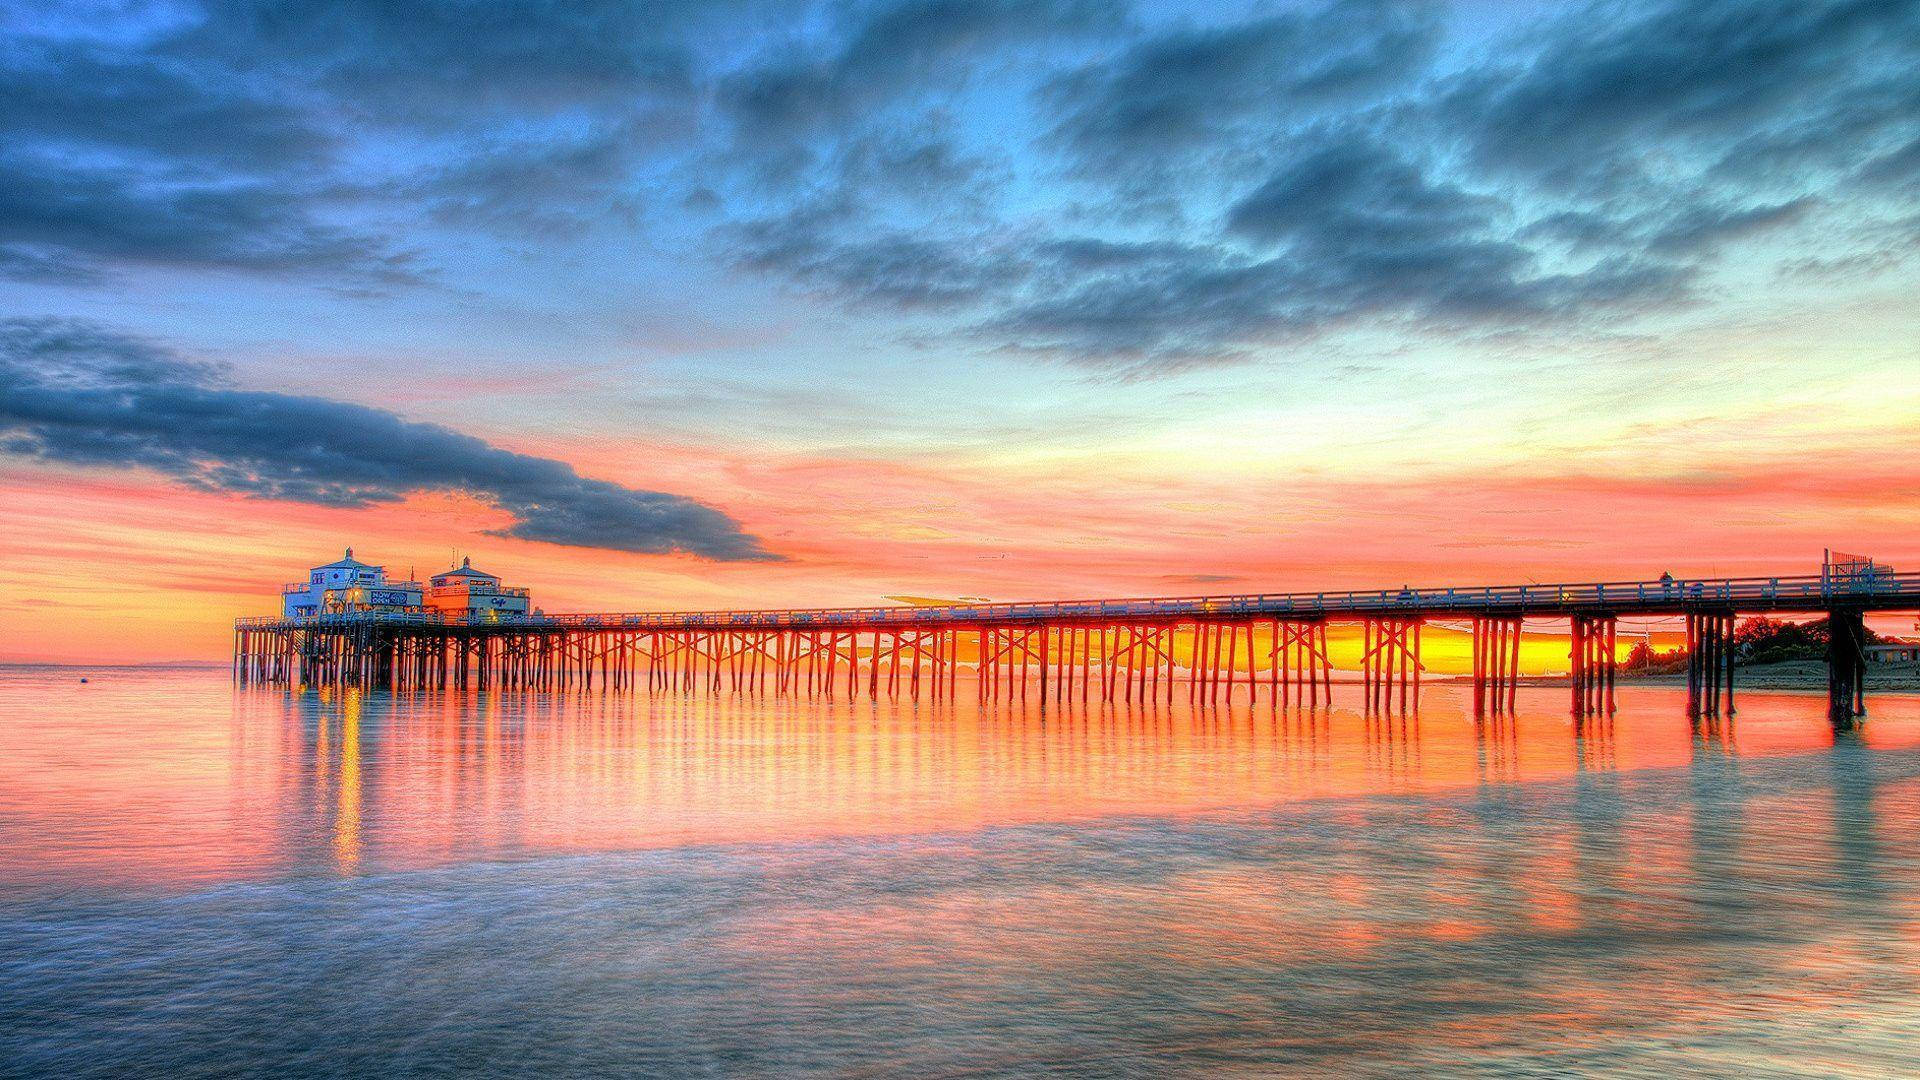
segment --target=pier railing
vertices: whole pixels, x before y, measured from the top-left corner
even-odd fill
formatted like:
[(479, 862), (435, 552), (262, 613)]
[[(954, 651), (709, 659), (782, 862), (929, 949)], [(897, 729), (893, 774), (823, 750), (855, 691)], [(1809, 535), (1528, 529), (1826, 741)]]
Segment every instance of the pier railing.
[(1883, 573), (1853, 578), (1806, 576), (1571, 583), (1484, 587), (1423, 588), (1098, 599), (948, 605), (623, 613), (502, 615), (366, 611), (285, 618), (269, 616), (236, 620), (237, 629), (361, 625), (610, 629), (802, 629), (859, 626), (1063, 624), (1084, 621), (1249, 618), (1312, 618), (1332, 615), (1507, 616), (1560, 616), (1596, 612), (1620, 614), (1677, 614), (1712, 609), (1737, 609), (1744, 612), (1821, 610), (1837, 606), (1884, 610), (1920, 604), (1920, 573)]

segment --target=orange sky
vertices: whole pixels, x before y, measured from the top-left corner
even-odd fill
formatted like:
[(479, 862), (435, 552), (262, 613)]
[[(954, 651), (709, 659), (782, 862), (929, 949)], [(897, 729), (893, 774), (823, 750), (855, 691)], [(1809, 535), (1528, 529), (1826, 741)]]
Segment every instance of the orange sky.
[(1104, 472), (1085, 459), (1011, 463), (984, 458), (941, 466), (922, 460), (808, 452), (733, 460), (660, 445), (619, 457), (649, 466), (624, 470), (613, 460), (579, 462), (587, 474), (699, 493), (738, 518), (785, 561), (732, 563), (566, 547), (484, 535), (511, 519), (489, 506), (451, 496), (417, 497), (402, 505), (346, 510), (187, 490), (148, 474), (8, 463), (0, 473), (0, 529), (9, 539), (0, 571), (0, 656), (9, 661), (135, 662), (225, 657), (232, 617), (274, 612), (279, 587), (349, 546), (397, 575), (433, 573), (458, 553), (532, 591), (547, 612), (863, 604), (897, 595), (1009, 599), (1653, 578), (1664, 568), (1685, 576), (1813, 572), (1823, 545), (1870, 552), (1896, 564), (1920, 520), (1920, 499), (1887, 500), (1920, 456), (1904, 444), (1891, 451), (1841, 450), (1709, 474), (1639, 477), (1487, 467), (1478, 473), (1422, 468), (1401, 479), (1247, 473), (1175, 476), (1117, 452)]

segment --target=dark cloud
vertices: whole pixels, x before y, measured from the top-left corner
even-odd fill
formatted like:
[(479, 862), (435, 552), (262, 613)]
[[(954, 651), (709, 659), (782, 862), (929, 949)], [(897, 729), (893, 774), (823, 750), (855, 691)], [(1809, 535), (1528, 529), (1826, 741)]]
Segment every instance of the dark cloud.
[(1133, 371), (1247, 355), (1258, 345), (1374, 319), (1471, 330), (1616, 317), (1713, 294), (1704, 284), (1735, 251), (1794, 252), (1796, 274), (1897, 264), (1920, 197), (1920, 10), (1912, 0), (1611, 0), (1567, 6), (1496, 42), (1457, 33), (1437, 0), (1327, 0), (1157, 22), (1105, 0), (792, 0), (774, 5), (682, 0), (340, 2), (313, 12), (263, 0), (208, 0), (168, 8), (147, 27), (57, 27), (0, 48), (0, 276), (84, 286), (133, 265), (211, 267), (379, 289), (435, 278), (437, 253), (477, 250), (446, 230), (481, 232), (532, 260), (568, 241), (628, 236), (664, 218), (669, 243), (710, 228), (713, 257), (809, 294), (901, 311), (910, 330)]
[[(1431, 166), (1408, 159), (1364, 127), (1331, 127), (1298, 136), (1286, 164), (1227, 209), (1222, 233), (1197, 241), (1114, 241), (1096, 237), (960, 237), (935, 241), (902, 234), (870, 241), (828, 240), (803, 221), (762, 250), (765, 263), (807, 285), (864, 301), (981, 312), (970, 332), (991, 344), (1137, 373), (1235, 357), (1254, 345), (1302, 337), (1367, 316), (1418, 320), (1430, 325), (1533, 324), (1684, 300), (1694, 271), (1688, 265), (1646, 257), (1595, 256), (1572, 268), (1552, 266), (1515, 236), (1515, 214), (1504, 200), (1437, 178)], [(1728, 233), (1756, 224), (1731, 218), (1690, 223), (1699, 245), (1714, 228)]]
[(101, 279), (102, 267), (120, 263), (213, 266), (275, 273), (306, 272), (364, 281), (394, 282), (408, 278), (407, 257), (383, 239), (325, 223), (305, 204), (314, 191), (312, 178), (330, 154), (331, 139), (287, 102), (230, 76), (99, 44), (24, 41), (0, 53), (0, 251), (0, 272), (27, 279), (79, 282)]
[(1065, 288), (1032, 295), (997, 312), (978, 326), (980, 335), (1019, 350), (1060, 355), (1082, 363), (1139, 374), (1233, 357), (1252, 341), (1279, 334), (1286, 325), (1302, 326), (1313, 316), (1302, 307), (1285, 305), (1279, 298), (1289, 293), (1293, 270), (1280, 260), (1248, 260), (1220, 248), (1196, 247), (1175, 252), (1139, 252), (1129, 261), (1106, 260), (1106, 269)]
[[(760, 223), (748, 232), (748, 267), (779, 272), (807, 288), (862, 302), (975, 314), (968, 332), (987, 344), (1137, 374), (1238, 357), (1252, 346), (1295, 339), (1366, 317), (1413, 319), (1431, 325), (1537, 324), (1682, 302), (1696, 273), (1692, 265), (1647, 254), (1628, 257), (1605, 250), (1572, 267), (1552, 265), (1516, 234), (1518, 216), (1504, 200), (1438, 177), (1432, 166), (1407, 159), (1367, 129), (1331, 127), (1296, 137), (1286, 164), (1227, 209), (1221, 232), (1195, 240), (1115, 241), (1096, 236), (864, 233), (837, 214), (821, 220), (802, 215)], [(1666, 222), (1669, 252), (1701, 247), (1789, 214), (1793, 207)]]
[(439, 224), (506, 235), (577, 236), (597, 226), (632, 228), (640, 222), (645, 175), (663, 151), (696, 135), (704, 93), (690, 38), (709, 15), (728, 11), (734, 4), (685, 0), (638, 4), (615, 0), (503, 0), (497, 3), (435, 0), (397, 5), (368, 0), (330, 4), (322, 14), (260, 0), (214, 0), (203, 23), (165, 44), (165, 52), (217, 64), (249, 63), (309, 92), (361, 143), (397, 139), (402, 151), (384, 179), (367, 183), (351, 168), (332, 192), (389, 204), (400, 215), (418, 207)]
[(578, 134), (504, 142), (488, 140), (441, 164), (426, 166), (375, 191), (363, 192), (403, 208), (420, 207), (438, 223), (502, 233), (564, 238), (582, 235), (599, 226), (635, 227), (646, 208), (632, 176), (650, 138), (643, 125), (617, 125)]
[[(993, 257), (993, 244), (971, 234), (993, 218), (987, 206), (987, 170), (940, 137), (918, 132), (848, 140), (820, 165), (818, 182), (801, 190), (781, 213), (738, 224), (727, 234), (737, 264), (746, 269), (777, 274), (807, 289), (835, 296), (915, 308), (948, 308), (977, 301), (999, 290), (1012, 266)], [(900, 218), (900, 226), (884, 231), (878, 222), (890, 212)]]
[(518, 519), (500, 535), (555, 544), (649, 553), (682, 552), (719, 561), (775, 558), (728, 516), (693, 499), (582, 477), (564, 462), (508, 451), (438, 425), (408, 421), (383, 410), (328, 399), (239, 389), (225, 383), (221, 369), (83, 322), (12, 320), (0, 323), (0, 451), (67, 464), (151, 469), (199, 489), (343, 507), (392, 503), (418, 492), (458, 492), (489, 502)]
[(995, 261), (976, 247), (906, 235), (878, 236), (856, 241), (830, 240), (790, 222), (762, 222), (744, 229), (741, 236), (744, 246), (741, 264), (750, 269), (775, 271), (806, 288), (844, 298), (911, 308), (947, 309), (974, 303), (1001, 293), (1012, 283), (1009, 276), (1025, 274), (1019, 262)]
[(313, 10), (259, 0), (215, 0), (144, 28), (132, 20), (112, 34), (48, 31), (17, 36), (0, 54), (0, 274), (45, 281), (94, 281), (121, 263), (308, 275), (364, 289), (422, 280), (425, 261), (409, 253), (421, 211), (440, 224), (508, 233), (577, 233), (595, 222), (632, 225), (639, 211), (637, 175), (659, 147), (696, 129), (699, 95), (686, 38), (709, 5), (436, 1), (400, 5), (351, 1)]
[(101, 264), (136, 263), (227, 268), (272, 273), (320, 274), (348, 281), (394, 284), (414, 280), (411, 256), (379, 238), (322, 223), (289, 200), (285, 190), (270, 183), (227, 178), (221, 181), (171, 180), (135, 164), (78, 166), (0, 152), (0, 248), (36, 261), (5, 264), (24, 277), (81, 281), (96, 278)]
[(1459, 77), (1443, 103), (1448, 117), (1459, 123), (1477, 160), (1491, 167), (1523, 171), (1564, 188), (1610, 190), (1660, 169), (1712, 167), (1724, 158), (1751, 176), (1770, 163), (1796, 160), (1799, 165), (1856, 161), (1873, 150), (1891, 128), (1913, 131), (1913, 65), (1920, 60), (1920, 6), (1904, 0), (1664, 0), (1655, 3), (1589, 5), (1552, 24), (1522, 62), (1496, 62)]
[(1331, 131), (1303, 137), (1290, 144), (1288, 159), (1279, 171), (1229, 209), (1227, 223), (1229, 230), (1263, 243), (1291, 243), (1319, 249), (1313, 254), (1337, 257), (1340, 249), (1408, 251), (1490, 233), (1502, 204), (1493, 197), (1469, 193), (1457, 185), (1432, 179), (1427, 171), (1363, 132)]
[(95, 285), (104, 277), (97, 268), (75, 259), (68, 253), (57, 249), (49, 250), (16, 243), (0, 245), (0, 277), (27, 282), (68, 286)]
[[(1920, 133), (1911, 140), (1867, 162), (1860, 170), (1860, 178), (1870, 184), (1881, 185), (1911, 194), (1920, 189)], [(1916, 112), (1920, 112), (1920, 91), (1916, 91)]]
[(1843, 203), (1849, 207), (1845, 227), (1827, 233), (1865, 235), (1872, 248), (1909, 216), (1917, 192), (1879, 183), (1920, 130), (1920, 5), (1880, 0), (1702, 0), (1585, 6), (1547, 25), (1529, 47), (1451, 78), (1433, 106), (1437, 121), (1457, 136), (1467, 162), (1487, 183), (1518, 192), (1533, 205), (1551, 207), (1521, 235), (1560, 241), (1578, 250), (1627, 257), (1641, 253), (1698, 267), (1729, 245), (1794, 228)]
[(975, 328), (978, 334), (1016, 349), (1059, 356), (1075, 362), (1135, 375), (1236, 359), (1256, 344), (1287, 344), (1368, 316), (1414, 319), (1464, 328), (1489, 322), (1507, 325), (1534, 324), (1683, 298), (1690, 275), (1683, 269), (1661, 264), (1603, 261), (1576, 273), (1521, 273), (1524, 263), (1502, 246), (1468, 244), (1421, 249), (1356, 251), (1340, 262), (1310, 263), (1289, 254), (1253, 259), (1230, 247), (1196, 247), (1174, 256), (1151, 256), (1080, 281), (1079, 285), (1009, 305)]
[(1710, 251), (1726, 243), (1799, 220), (1818, 204), (1810, 195), (1775, 204), (1739, 207), (1692, 204), (1662, 223), (1646, 240), (1647, 249), (1660, 254), (1695, 254)]
[(1302, 138), (1291, 148), (1299, 155), (1228, 211), (1228, 230), (1264, 244), (1283, 246), (1285, 263), (1299, 269), (1287, 277), (1292, 296), (1276, 297), (1280, 310), (1335, 313), (1342, 318), (1374, 311), (1403, 312), (1431, 318), (1531, 320), (1575, 316), (1597, 307), (1672, 299), (1687, 276), (1685, 270), (1646, 261), (1636, 265), (1607, 262), (1577, 271), (1543, 272), (1538, 252), (1513, 237), (1514, 213), (1504, 200), (1436, 177), (1433, 167), (1401, 156), (1376, 137), (1361, 132), (1338, 131)]
[(332, 100), (357, 106), (357, 120), (373, 123), (465, 127), (479, 114), (538, 114), (585, 108), (641, 108), (657, 97), (678, 97), (691, 92), (694, 78), (690, 50), (678, 34), (707, 10), (730, 6), (666, 0), (641, 4), (618, 0), (421, 0), (400, 4), (374, 0), (335, 0), (319, 10), (267, 0), (211, 0), (201, 21), (161, 45), (162, 54), (230, 66), (242, 59), (323, 89)]
[(1121, 6), (1102, 0), (898, 0), (859, 7), (824, 49), (816, 44), (795, 47), (786, 55), (729, 75), (720, 83), (720, 97), (751, 139), (808, 134), (823, 126), (837, 124), (909, 90), (924, 91), (953, 78), (963, 78), (987, 56), (1008, 46), (1112, 30), (1119, 25)]
[(230, 172), (255, 176), (323, 162), (336, 141), (295, 99), (246, 78), (232, 68), (169, 57), (146, 48), (54, 39), (18, 42), (0, 54), (0, 127), (16, 150), (21, 143), (75, 151), (111, 151), (122, 158), (169, 164), (173, 171), (204, 180)]
[(1694, 302), (1725, 250), (1810, 225), (1846, 198), (1855, 218), (1823, 240), (1881, 252), (1912, 217), (1920, 139), (1920, 5), (1860, 0), (1609, 0), (1572, 9), (1478, 55), (1439, 55), (1443, 16), (1430, 4), (1321, 3), (1226, 25), (1177, 27), (1141, 35), (1114, 53), (1039, 81), (1036, 97), (1071, 181), (1051, 180), (1057, 209), (1044, 221), (995, 220), (903, 226), (897, 214), (798, 212), (763, 220), (748, 266), (859, 302), (944, 311), (982, 343), (1136, 373), (1248, 355), (1252, 348), (1360, 323), (1414, 322), (1430, 330), (1572, 325)]
[(1424, 1), (1351, 0), (1291, 11), (1235, 25), (1161, 33), (1135, 42), (1117, 56), (1080, 68), (1053, 81), (1043, 93), (1049, 105), (1064, 114), (1053, 132), (1087, 167), (1114, 174), (1145, 171), (1185, 152), (1200, 151), (1215, 159), (1245, 133), (1270, 133), (1277, 122), (1336, 104), (1359, 102), (1418, 77), (1440, 34), (1439, 5)]

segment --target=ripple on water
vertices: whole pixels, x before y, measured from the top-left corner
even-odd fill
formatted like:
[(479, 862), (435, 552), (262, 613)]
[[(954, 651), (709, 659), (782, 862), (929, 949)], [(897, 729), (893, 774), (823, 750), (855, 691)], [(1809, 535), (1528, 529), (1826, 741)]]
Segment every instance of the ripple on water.
[(8, 678), (0, 720), (0, 1071), (72, 1074), (285, 1072), (842, 1073), (1159, 1075), (1169, 1072), (1707, 1071), (1731, 1075), (1914, 1071), (1920, 760), (1912, 701), (1886, 701), (1864, 737), (1834, 741), (1819, 724), (1817, 697), (1752, 695), (1735, 725), (1692, 731), (1667, 696), (1631, 694), (1608, 729), (1577, 733), (1545, 692), (1514, 721), (1476, 726), (1439, 690), (1415, 720), (1270, 715), (1266, 708), (1085, 713), (533, 697), (487, 701), (236, 694), (220, 680), (174, 674), (89, 685), (79, 734), (44, 691)]

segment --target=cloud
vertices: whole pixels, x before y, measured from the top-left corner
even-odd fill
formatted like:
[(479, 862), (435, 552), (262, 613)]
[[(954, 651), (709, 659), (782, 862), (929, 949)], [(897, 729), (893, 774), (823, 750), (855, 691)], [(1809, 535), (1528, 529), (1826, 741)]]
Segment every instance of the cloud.
[[(993, 257), (994, 244), (971, 233), (991, 221), (990, 170), (936, 133), (913, 129), (849, 139), (820, 164), (816, 181), (800, 190), (779, 212), (728, 226), (724, 235), (736, 267), (781, 276), (808, 291), (859, 302), (922, 309), (946, 309), (975, 302), (1003, 289), (1005, 275), (1022, 269)], [(946, 225), (946, 233), (936, 233), (936, 222)]]
[(838, 297), (908, 308), (947, 309), (980, 301), (1007, 288), (1009, 276), (1025, 276), (1021, 264), (993, 262), (976, 249), (905, 234), (883, 235), (852, 241), (830, 239), (783, 220), (752, 224), (741, 231), (743, 249), (739, 264), (749, 269), (776, 270), (802, 286)]
[(542, 285), (576, 287), (584, 261), (617, 249), (658, 254), (607, 276), (668, 274), (676, 258), (711, 258), (807, 295), (848, 304), (900, 334), (1139, 374), (1260, 355), (1264, 346), (1356, 326), (1466, 332), (1622, 317), (1715, 299), (1719, 269), (1747, 252), (1811, 281), (1832, 266), (1860, 276), (1907, 260), (1920, 186), (1920, 5), (1879, 0), (1615, 0), (1578, 4), (1483, 41), (1470, 14), (1431, 0), (1314, 0), (1241, 12), (1197, 8), (1177, 17), (1091, 0), (790, 0), (775, 6), (708, 0), (384, 4), (347, 0), (316, 16), (262, 0), (201, 0), (114, 20), (50, 19), (0, 49), (0, 276), (85, 289), (149, 265), (303, 279), (353, 291), (392, 290), (514, 263), (534, 305)]
[(978, 325), (975, 333), (1014, 349), (1052, 355), (1081, 365), (1137, 376), (1238, 360), (1253, 346), (1292, 344), (1364, 317), (1414, 319), (1457, 326), (1534, 324), (1684, 297), (1687, 272), (1659, 265), (1606, 261), (1576, 273), (1525, 273), (1524, 254), (1500, 244), (1445, 244), (1424, 248), (1355, 250), (1323, 263), (1306, 262), (1291, 254), (1252, 259), (1229, 247), (1194, 247), (1172, 255), (1144, 254), (1131, 264), (1085, 279), (1074, 287), (1006, 307)]
[(0, 245), (0, 277), (27, 282), (72, 286), (95, 285), (102, 279), (97, 268), (73, 259), (61, 251), (41, 249), (34, 245), (16, 243)]
[(962, 79), (987, 55), (1013, 45), (1105, 32), (1117, 27), (1119, 7), (1099, 0), (896, 0), (855, 9), (860, 13), (838, 28), (833, 45), (795, 48), (790, 54), (732, 73), (719, 83), (720, 98), (749, 139), (804, 135), (846, 120), (906, 92), (924, 92), (944, 81)]
[(708, 5), (514, 0), (477, 6), (452, 0), (396, 5), (348, 0), (317, 15), (258, 0), (212, 0), (144, 20), (127, 13), (111, 33), (50, 18), (0, 50), (0, 275), (69, 283), (109, 280), (117, 267), (155, 265), (303, 276), (356, 288), (388, 289), (433, 278), (430, 260), (417, 251), (420, 210), (440, 225), (506, 234), (578, 234), (592, 223), (635, 223), (641, 174), (661, 147), (695, 130), (700, 96), (685, 38)]
[[(754, 221), (740, 264), (858, 304), (892, 304), (936, 333), (963, 333), (986, 346), (1135, 375), (1249, 357), (1264, 347), (1354, 326), (1464, 333), (1552, 325), (1574, 327), (1708, 301), (1719, 258), (1791, 230), (1829, 254), (1885, 249), (1913, 218), (1915, 160), (1920, 162), (1920, 7), (1857, 0), (1635, 0), (1584, 5), (1491, 43), (1441, 52), (1446, 19), (1435, 5), (1328, 2), (1232, 22), (1147, 28), (1114, 52), (1041, 73), (1031, 90), (1058, 173), (1029, 161), (969, 218), (904, 214), (861, 189)], [(1846, 229), (1810, 232), (1843, 204), (1853, 216)], [(1044, 213), (1027, 213), (1035, 184), (1050, 193)]]
[[(1498, 196), (1472, 191), (1397, 153), (1372, 134), (1350, 129), (1325, 131), (1295, 140), (1293, 159), (1228, 210), (1227, 230), (1262, 244), (1283, 246), (1287, 265), (1302, 268), (1280, 282), (1295, 295), (1278, 299), (1290, 308), (1351, 314), (1370, 311), (1408, 311), (1425, 316), (1525, 320), (1576, 316), (1597, 307), (1674, 297), (1688, 275), (1684, 268), (1643, 261), (1637, 265), (1605, 262), (1570, 272), (1544, 272), (1537, 252), (1513, 237), (1513, 210)], [(1721, 221), (1696, 227), (1732, 230), (1734, 224)]]
[(525, 115), (586, 108), (638, 107), (661, 96), (678, 97), (693, 90), (692, 56), (681, 35), (706, 10), (723, 10), (730, 5), (673, 0), (636, 4), (618, 0), (500, 0), (479, 4), (458, 0), (422, 0), (402, 5), (373, 0), (339, 0), (319, 14), (264, 0), (209, 0), (202, 18), (158, 46), (161, 55), (225, 66), (244, 58), (319, 89), (359, 109), (358, 121), (411, 127), (465, 127), (478, 115)]
[(0, 321), (0, 452), (64, 464), (151, 469), (197, 489), (340, 507), (360, 507), (397, 502), (419, 492), (459, 492), (490, 503), (517, 519), (498, 535), (564, 545), (657, 554), (677, 552), (723, 561), (776, 559), (726, 514), (684, 496), (640, 490), (581, 476), (565, 462), (509, 451), (439, 425), (409, 421), (384, 410), (324, 398), (239, 389), (226, 384), (222, 369), (89, 323), (51, 320)]
[(1920, 62), (1920, 5), (1865, 0), (1800, 3), (1787, 0), (1662, 0), (1624, 5), (1586, 5), (1547, 25), (1529, 49), (1450, 78), (1434, 102), (1435, 117), (1458, 135), (1466, 162), (1490, 183), (1515, 187), (1543, 205), (1559, 204), (1534, 230), (1592, 250), (1637, 251), (1698, 262), (1729, 245), (1811, 222), (1831, 207), (1847, 206), (1846, 233), (1896, 233), (1911, 212), (1915, 192), (1882, 182), (1920, 134), (1920, 86), (1910, 74)]
[[(967, 333), (996, 346), (1136, 375), (1237, 358), (1254, 346), (1299, 339), (1367, 316), (1456, 326), (1533, 324), (1678, 302), (1688, 297), (1693, 268), (1678, 262), (1603, 254), (1573, 266), (1550, 264), (1516, 236), (1517, 213), (1500, 197), (1473, 191), (1404, 156), (1365, 126), (1328, 126), (1294, 138), (1285, 164), (1226, 208), (1220, 232), (1194, 240), (1114, 241), (1095, 235), (960, 235), (928, 239), (905, 233), (867, 240), (839, 223), (827, 230), (802, 217), (758, 235), (757, 267), (775, 267), (809, 287), (864, 301), (975, 314)], [(1750, 223), (1730, 219), (1690, 223), (1702, 245), (1708, 231), (1736, 232)]]
[(1138, 40), (1117, 56), (1077, 68), (1053, 80), (1043, 91), (1043, 100), (1063, 114), (1052, 135), (1071, 150), (1085, 167), (1104, 172), (1131, 173), (1191, 151), (1216, 153), (1250, 131), (1270, 132), (1277, 121), (1305, 116), (1330, 105), (1368, 101), (1380, 92), (1405, 83), (1419, 74), (1440, 36), (1439, 6), (1429, 2), (1349, 2), (1298, 9), (1230, 26), (1175, 29)]
[(1227, 220), (1229, 230), (1262, 242), (1293, 241), (1336, 246), (1351, 243), (1398, 248), (1443, 243), (1459, 235), (1487, 232), (1500, 205), (1496, 198), (1471, 194), (1456, 185), (1434, 181), (1423, 170), (1365, 133), (1348, 130), (1322, 132), (1294, 141), (1289, 158), (1279, 170), (1230, 209)]
[(1231, 359), (1251, 341), (1307, 327), (1315, 313), (1284, 301), (1298, 272), (1280, 260), (1248, 260), (1220, 247), (1103, 249), (1102, 272), (1076, 277), (1071, 287), (1033, 293), (980, 321), (975, 331), (987, 340), (1003, 342), (1013, 349), (1061, 356), (1091, 366), (1141, 374), (1190, 366), (1197, 361)]
[(333, 147), (335, 140), (295, 98), (248, 80), (229, 67), (168, 57), (152, 50), (91, 41), (26, 38), (0, 56), (0, 127), (14, 141), (69, 149), (110, 147), (125, 156), (172, 162), (203, 176), (219, 169), (250, 174), (318, 163)]
[(137, 164), (78, 167), (67, 163), (0, 153), (0, 249), (12, 254), (0, 266), (22, 277), (82, 281), (98, 278), (102, 263), (179, 265), (233, 269), (275, 274), (295, 273), (319, 275), (338, 280), (391, 285), (416, 280), (412, 256), (382, 238), (324, 224), (302, 210), (282, 186), (227, 177), (214, 182), (160, 178)]
[[(1913, 100), (1912, 66), (1920, 57), (1920, 7), (1886, 0), (1665, 0), (1635, 4), (1588, 4), (1552, 24), (1523, 61), (1491, 63), (1460, 76), (1444, 101), (1446, 116), (1460, 123), (1475, 158), (1490, 167), (1523, 171), (1559, 186), (1608, 190), (1659, 168), (1723, 164), (1754, 171), (1789, 151), (1825, 162), (1856, 160), (1870, 152), (1890, 129), (1913, 130), (1915, 116), (1894, 111)], [(1684, 155), (1682, 162), (1648, 160), (1654, 148)]]
[(1695, 203), (1663, 223), (1646, 241), (1647, 247), (1657, 253), (1696, 253), (1710, 250), (1733, 240), (1759, 233), (1800, 219), (1817, 206), (1818, 200), (1810, 196), (1803, 196), (1780, 203), (1736, 208)]
[(443, 164), (427, 166), (368, 193), (399, 207), (422, 207), (435, 222), (505, 234), (564, 238), (584, 235), (598, 226), (637, 226), (645, 207), (632, 175), (650, 137), (642, 124), (621, 124), (572, 135), (554, 135), (515, 141), (485, 140)]
[(229, 74), (136, 55), (103, 44), (28, 40), (0, 53), (0, 248), (0, 272), (31, 280), (79, 283), (102, 279), (102, 266), (127, 263), (224, 267), (277, 274), (291, 272), (390, 283), (411, 277), (407, 257), (383, 239), (321, 221), (311, 210), (312, 172), (325, 164), (332, 140), (292, 105)]

